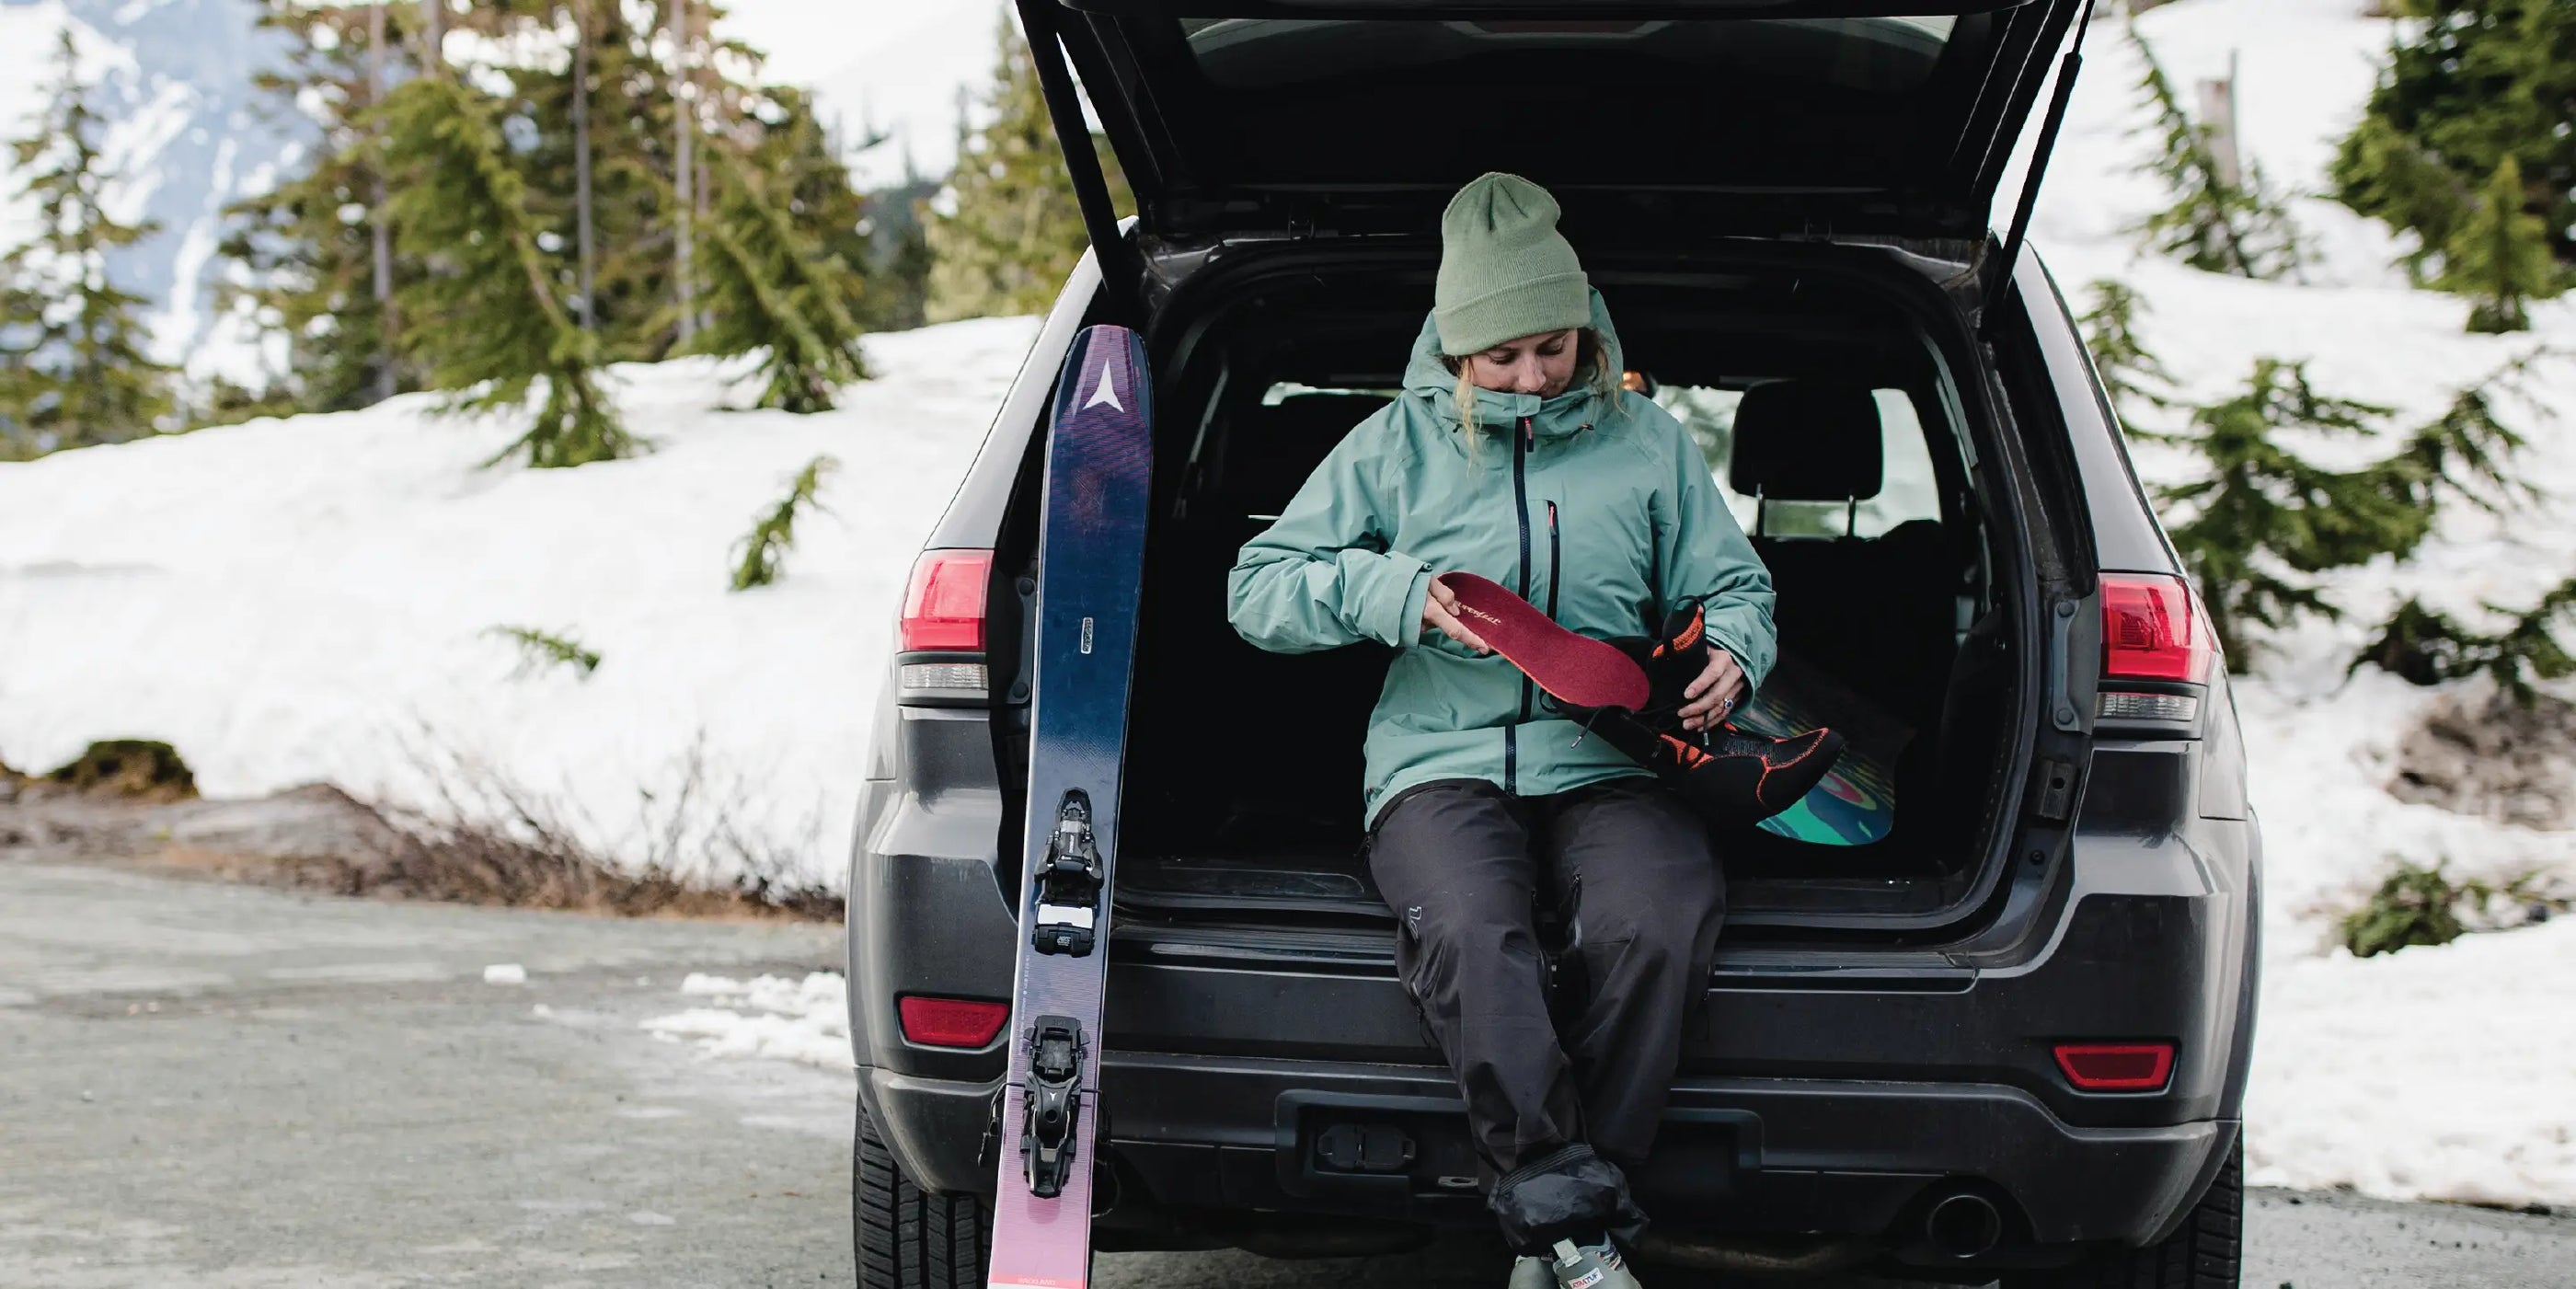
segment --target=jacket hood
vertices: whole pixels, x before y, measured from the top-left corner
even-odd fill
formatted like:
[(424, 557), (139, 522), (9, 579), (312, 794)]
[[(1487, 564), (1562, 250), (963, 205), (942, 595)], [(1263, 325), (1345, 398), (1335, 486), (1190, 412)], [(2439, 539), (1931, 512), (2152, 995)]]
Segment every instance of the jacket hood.
[[(1590, 385), (1588, 372), (1578, 372), (1576, 386), (1552, 398), (1478, 389), (1479, 426), (1498, 434), (1528, 418), (1539, 437), (1566, 436), (1600, 420), (1613, 409)], [(1404, 374), (1406, 395), (1424, 398), (1440, 424), (1455, 429), (1460, 423), (1455, 397), (1458, 376), (1447, 366), (1434, 315), (1426, 315)], [(1600, 291), (1589, 289), (1590, 319), (1586, 325), (1600, 337), (1603, 360), (1615, 370), (1624, 370), (1624, 352)]]

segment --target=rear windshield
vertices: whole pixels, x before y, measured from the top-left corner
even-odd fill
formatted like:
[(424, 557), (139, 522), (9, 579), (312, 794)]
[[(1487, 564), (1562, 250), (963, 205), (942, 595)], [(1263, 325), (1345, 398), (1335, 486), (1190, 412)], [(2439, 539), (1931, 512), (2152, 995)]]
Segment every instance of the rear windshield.
[(1548, 58), (1561, 67), (1603, 58), (1620, 58), (1629, 75), (1755, 74), (1868, 94), (1903, 94), (1919, 88), (1931, 77), (1959, 21), (1953, 16), (1697, 21), (1440, 21), (1233, 19), (1180, 19), (1190, 55), (1209, 83), (1223, 90), (1254, 90), (1306, 83), (1384, 76), (1441, 76), (1490, 59)]
[(1154, 85), (1150, 127), (1177, 160), (1173, 174), (1203, 187), (1447, 189), (1483, 170), (1510, 170), (1559, 184), (1869, 193), (1952, 182), (1966, 116), (1983, 90), (2007, 12), (1951, 16), (1588, 21), (1216, 19), (1136, 19), (1125, 29)]

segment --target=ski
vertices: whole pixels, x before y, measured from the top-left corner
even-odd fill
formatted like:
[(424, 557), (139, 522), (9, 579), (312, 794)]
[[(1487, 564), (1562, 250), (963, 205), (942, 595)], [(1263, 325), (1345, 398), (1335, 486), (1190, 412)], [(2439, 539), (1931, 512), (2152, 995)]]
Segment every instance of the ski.
[(1140, 339), (1123, 327), (1095, 326), (1080, 332), (1062, 370), (1051, 410), (1040, 539), (1026, 837), (1008, 1074), (1000, 1107), (1001, 1145), (988, 1286), (1084, 1289), (1088, 1280), (1106, 956), (1118, 834), (1118, 815), (1151, 462), (1149, 377)]

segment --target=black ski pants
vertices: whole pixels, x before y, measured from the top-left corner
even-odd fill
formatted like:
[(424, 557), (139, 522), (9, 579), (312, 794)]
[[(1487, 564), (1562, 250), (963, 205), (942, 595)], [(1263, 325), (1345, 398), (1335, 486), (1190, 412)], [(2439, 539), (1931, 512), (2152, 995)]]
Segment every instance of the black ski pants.
[[(1372, 875), (1399, 920), (1398, 971), (1459, 1081), (1476, 1147), (1490, 1172), (1489, 1201), (1515, 1249), (1537, 1253), (1558, 1237), (1607, 1231), (1632, 1240), (1645, 1223), (1628, 1194), (1622, 1168), (1639, 1165), (1651, 1148), (1688, 1028), (1704, 1022), (1707, 979), (1723, 913), (1723, 876), (1702, 822), (1655, 780), (1637, 776), (1544, 797), (1514, 797), (1482, 780), (1445, 780), (1412, 788), (1383, 810), (1369, 837)], [(1578, 1005), (1561, 1035), (1550, 1011), (1547, 971), (1535, 920), (1542, 899), (1563, 922)]]

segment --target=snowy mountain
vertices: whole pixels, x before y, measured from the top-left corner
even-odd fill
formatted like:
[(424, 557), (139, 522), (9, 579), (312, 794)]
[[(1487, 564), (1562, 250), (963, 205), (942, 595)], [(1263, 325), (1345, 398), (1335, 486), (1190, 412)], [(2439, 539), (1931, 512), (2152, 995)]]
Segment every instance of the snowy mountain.
[[(213, 295), (224, 265), (215, 256), (228, 203), (264, 190), (295, 167), (314, 130), (251, 85), (255, 72), (282, 65), (283, 41), (254, 27), (254, 0), (0, 0), (0, 137), (14, 137), (41, 103), (60, 29), (70, 27), (81, 52), (84, 76), (102, 90), (100, 110), (111, 122), (107, 153), (124, 180), (113, 201), (117, 216), (157, 219), (161, 232), (118, 254), (112, 266), (119, 285), (159, 304), (154, 319), (157, 350), (201, 377), (221, 373), (248, 384), (258, 371), (256, 350), (236, 326), (218, 326)], [(959, 89), (990, 73), (999, 3), (897, 4), (883, 0), (741, 0), (730, 7), (724, 33), (770, 52), (773, 77), (812, 87), (852, 136), (870, 125), (892, 136), (885, 145), (851, 159), (862, 184), (892, 183), (902, 178), (906, 153), (923, 174), (942, 174), (953, 158)], [(33, 214), (14, 200), (18, 184), (0, 155), (0, 245), (27, 237)]]
[[(261, 101), (251, 77), (279, 63), (281, 45), (253, 27), (254, 8), (240, 0), (0, 0), (0, 135), (16, 136), (41, 104), (61, 30), (69, 26), (80, 51), (85, 78), (100, 90), (100, 111), (112, 122), (105, 151), (123, 181), (111, 199), (117, 217), (156, 219), (161, 233), (119, 253), (111, 267), (120, 286), (161, 304), (155, 318), (156, 345), (166, 358), (185, 359), (193, 371), (240, 374), (250, 355), (240, 345), (209, 346), (223, 207), (241, 196), (262, 190), (297, 159), (311, 131)], [(0, 208), (0, 240), (14, 242), (28, 235), (31, 212), (15, 201), (17, 181), (6, 175), (11, 206)]]

